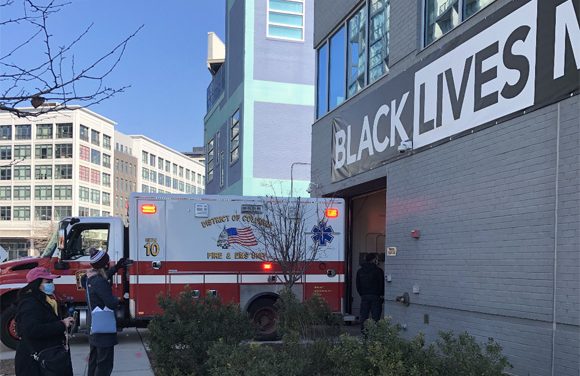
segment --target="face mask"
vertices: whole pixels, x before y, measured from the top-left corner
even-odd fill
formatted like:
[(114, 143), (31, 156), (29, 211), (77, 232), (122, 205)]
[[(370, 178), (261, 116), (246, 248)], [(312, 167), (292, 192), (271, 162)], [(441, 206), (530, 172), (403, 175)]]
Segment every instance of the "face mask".
[(52, 295), (53, 294), (55, 290), (55, 286), (54, 283), (50, 282), (52, 283), (45, 283), (40, 287), (42, 287), (41, 289), (44, 293), (48, 295)]

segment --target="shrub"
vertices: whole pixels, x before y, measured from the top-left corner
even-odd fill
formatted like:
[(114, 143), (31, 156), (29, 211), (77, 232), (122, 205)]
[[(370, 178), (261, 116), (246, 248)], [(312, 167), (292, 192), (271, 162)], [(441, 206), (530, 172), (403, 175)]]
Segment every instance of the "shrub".
[(281, 335), (292, 335), (296, 334), (301, 338), (312, 338), (332, 336), (338, 335), (340, 331), (341, 319), (338, 315), (333, 314), (327, 302), (317, 295), (315, 295), (301, 303), (290, 289), (284, 289), (276, 303), (276, 307), (278, 311), (278, 330)]
[(163, 310), (163, 314), (157, 316), (149, 323), (149, 343), (157, 374), (170, 376), (204, 374), (205, 364), (208, 358), (208, 349), (217, 341), (226, 344), (236, 344), (245, 339), (252, 338), (255, 333), (247, 315), (241, 312), (238, 306), (233, 304), (223, 304), (219, 299), (210, 297), (203, 299), (196, 299), (192, 291), (187, 288), (176, 298), (160, 296), (159, 305)]

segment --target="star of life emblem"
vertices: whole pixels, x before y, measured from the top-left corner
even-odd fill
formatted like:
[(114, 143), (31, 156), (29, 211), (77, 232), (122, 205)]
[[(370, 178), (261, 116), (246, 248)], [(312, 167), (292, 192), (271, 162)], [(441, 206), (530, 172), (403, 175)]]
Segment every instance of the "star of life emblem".
[(332, 226), (327, 225), (327, 221), (321, 220), (317, 225), (313, 226), (312, 231), (313, 235), (311, 237), (314, 242), (321, 246), (325, 246), (331, 243), (334, 238), (334, 231)]

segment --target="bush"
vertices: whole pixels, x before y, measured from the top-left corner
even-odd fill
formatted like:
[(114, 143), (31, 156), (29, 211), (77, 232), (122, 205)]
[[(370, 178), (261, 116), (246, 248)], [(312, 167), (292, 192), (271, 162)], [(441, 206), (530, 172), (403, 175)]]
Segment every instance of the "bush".
[(224, 344), (236, 344), (244, 339), (253, 338), (254, 330), (247, 315), (241, 312), (238, 305), (221, 303), (220, 299), (214, 298), (196, 299), (192, 291), (186, 288), (180, 295), (174, 298), (159, 296), (159, 305), (163, 310), (163, 314), (157, 316), (149, 323), (149, 343), (157, 375), (166, 375), (170, 376), (205, 374), (205, 364), (208, 358), (208, 350), (214, 343), (219, 341)]
[(300, 302), (290, 289), (284, 289), (281, 293), (275, 305), (278, 311), (278, 330), (280, 335), (297, 335), (301, 338), (317, 338), (322, 337), (335, 336), (340, 333), (341, 319), (338, 315), (333, 314), (327, 302), (317, 295), (313, 295), (310, 299)]

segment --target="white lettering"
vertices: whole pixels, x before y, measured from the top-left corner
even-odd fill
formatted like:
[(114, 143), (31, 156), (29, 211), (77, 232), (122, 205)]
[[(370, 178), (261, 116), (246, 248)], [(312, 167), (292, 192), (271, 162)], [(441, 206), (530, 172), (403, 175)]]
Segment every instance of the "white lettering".
[(335, 150), (335, 163), (334, 168), (339, 169), (343, 167), (346, 161), (346, 153), (345, 144), (346, 134), (344, 130), (340, 130), (335, 133), (335, 144), (334, 142)]
[(569, 0), (556, 7), (555, 37), (554, 60), (553, 78), (556, 79), (564, 75), (566, 47), (566, 35), (567, 33), (571, 43), (573, 54), (577, 69), (580, 69), (580, 25), (578, 24), (572, 0)]
[(390, 110), (388, 105), (385, 104), (380, 106), (376, 114), (374, 119), (372, 133), (373, 139), (373, 143), (375, 150), (379, 153), (384, 151), (388, 147), (389, 141), (389, 137), (385, 136), (384, 140), (381, 142), (378, 138), (378, 133), (379, 121), (381, 116), (385, 116), (386, 119)]
[(356, 162), (356, 154), (350, 154), (352, 137), (351, 136), (351, 127), (349, 124), (347, 127), (347, 139), (346, 146), (347, 158), (346, 163), (349, 164)]
[(361, 159), (363, 151), (366, 149), (368, 150), (369, 156), (373, 156), (374, 154), (373, 146), (371, 137), (370, 124), (369, 126), (368, 116), (365, 116), (363, 122), (363, 126), (361, 130), (361, 133), (357, 157), (357, 161)]
[(391, 109), (392, 107), (391, 116), (391, 124), (390, 133), (391, 137), (390, 142), (390, 147), (394, 146), (395, 142), (395, 132), (398, 133), (402, 141), (408, 140), (409, 138), (405, 130), (401, 121), (401, 115), (407, 99), (410, 92), (405, 92), (402, 97), (400, 103), (398, 109), (396, 105), (396, 100), (391, 100)]

